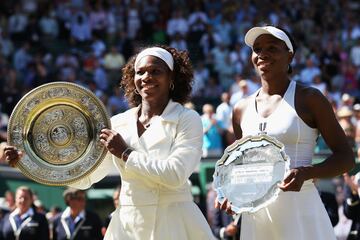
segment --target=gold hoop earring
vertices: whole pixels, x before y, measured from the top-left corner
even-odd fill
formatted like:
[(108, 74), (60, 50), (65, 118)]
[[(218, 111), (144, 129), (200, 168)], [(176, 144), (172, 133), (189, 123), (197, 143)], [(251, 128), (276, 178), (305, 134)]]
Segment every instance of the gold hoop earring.
[(140, 95), (136, 88), (135, 89), (134, 91), (136, 95)]
[(170, 90), (172, 90), (173, 92), (175, 85), (174, 87), (174, 83), (172, 81), (170, 84)]

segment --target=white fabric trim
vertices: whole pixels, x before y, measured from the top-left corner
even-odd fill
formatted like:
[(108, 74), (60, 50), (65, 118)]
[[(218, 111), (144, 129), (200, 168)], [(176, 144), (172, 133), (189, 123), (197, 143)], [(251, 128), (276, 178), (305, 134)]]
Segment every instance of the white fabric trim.
[(172, 55), (166, 50), (162, 48), (158, 47), (150, 47), (152, 48), (148, 48), (142, 51), (137, 55), (134, 66), (136, 72), (137, 70), (137, 66), (139, 62), (143, 57), (148, 56), (154, 56), (159, 58), (165, 62), (167, 64), (171, 71), (173, 71), (174, 60), (173, 59)]
[(246, 33), (245, 38), (245, 44), (252, 48), (255, 41), (260, 35), (265, 34), (270, 34), (279, 39), (285, 42), (290, 52), (294, 53), (293, 46), (289, 38), (285, 32), (275, 27), (271, 26), (267, 26), (263, 27), (256, 27), (252, 28)]

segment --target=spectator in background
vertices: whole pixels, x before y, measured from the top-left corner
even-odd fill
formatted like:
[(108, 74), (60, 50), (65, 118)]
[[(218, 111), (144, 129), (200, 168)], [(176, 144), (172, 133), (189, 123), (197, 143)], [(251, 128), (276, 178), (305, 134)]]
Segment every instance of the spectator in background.
[(123, 90), (117, 86), (113, 87), (113, 95), (110, 96), (108, 100), (108, 103), (109, 111), (110, 116), (117, 115), (115, 114), (121, 113), (129, 109), (129, 105), (128, 102), (125, 97), (124, 94)]
[(238, 91), (233, 93), (231, 96), (230, 100), (230, 104), (233, 108), (236, 104), (236, 103), (245, 98), (251, 95), (250, 92), (247, 80), (243, 79), (237, 82), (237, 83), (239, 87)]
[(0, 29), (0, 55), (1, 55), (6, 59), (10, 59), (15, 49), (13, 42), (10, 38), (8, 32), (2, 29)]
[(76, 55), (72, 54), (69, 50), (65, 50), (65, 52), (59, 55), (58, 56), (55, 61), (55, 66), (57, 71), (59, 75), (59, 79), (62, 81), (68, 81), (69, 76), (72, 74), (76, 74), (80, 66), (79, 61)]
[(159, 17), (159, 2), (154, 0), (147, 0), (143, 2), (142, 11), (142, 24), (141, 24), (144, 36), (149, 36), (153, 33), (154, 29), (154, 25), (155, 25)]
[(125, 63), (125, 59), (122, 53), (119, 52), (116, 46), (114, 46), (114, 45), (110, 47), (110, 51), (105, 54), (103, 62), (103, 66), (105, 67), (107, 74), (109, 83), (111, 88), (119, 82), (121, 78), (121, 69)]
[(0, 143), (7, 140), (7, 128), (9, 117), (9, 115), (4, 112), (2, 112), (2, 104), (0, 104)]
[(20, 42), (24, 39), (26, 39), (25, 31), (28, 24), (28, 18), (27, 16), (22, 9), (20, 3), (16, 3), (15, 6), (15, 10), (13, 14), (9, 17), (8, 24), (8, 31), (10, 35), (12, 40), (16, 43)]
[(15, 200), (16, 206), (15, 210), (8, 214), (3, 218), (2, 229), (0, 229), (0, 239), (5, 240), (11, 240), (15, 239), (20, 240), (49, 240), (49, 228), (48, 223), (46, 217), (42, 214), (37, 212), (32, 208), (33, 200), (33, 194), (31, 189), (25, 186), (21, 186), (17, 188)]
[(344, 131), (347, 138), (350, 146), (353, 148), (355, 147), (355, 136), (356, 130), (355, 126), (352, 121), (353, 113), (352, 109), (350, 107), (346, 106), (342, 106), (342, 107), (338, 109), (336, 114), (337, 114), (338, 121), (343, 130)]
[(40, 18), (39, 22), (39, 26), (42, 34), (42, 37), (46, 40), (44, 41), (49, 41), (53, 40), (57, 38), (59, 34), (59, 28), (55, 13), (54, 11), (49, 10)]
[(16, 205), (15, 196), (14, 192), (13, 192), (9, 190), (7, 190), (4, 195), (5, 199), (5, 204), (6, 202), (7, 207), (11, 213), (14, 209), (15, 211)]
[[(119, 200), (121, 188), (121, 185), (119, 185), (114, 191), (112, 196), (113, 200), (114, 210), (116, 210), (119, 206)], [(105, 220), (104, 224), (102, 228), (102, 235), (105, 236), (106, 231), (108, 227), (112, 217), (114, 213), (115, 212), (113, 212), (109, 214)]]
[(95, 56), (99, 59), (103, 57), (103, 55), (106, 51), (106, 45), (104, 40), (96, 35), (94, 35), (92, 39), (91, 48), (91, 49)]
[(20, 78), (15, 70), (11, 68), (6, 69), (6, 74), (4, 78), (5, 82), (0, 91), (1, 93), (0, 98), (2, 105), (2, 112), (3, 112), (9, 116), (10, 116), (15, 106), (20, 99), (22, 95), (22, 91), (24, 86), (22, 84)]
[(213, 48), (221, 43), (221, 38), (219, 34), (213, 31), (213, 27), (211, 25), (207, 25), (206, 30), (202, 35), (200, 39), (200, 43), (199, 44), (202, 50), (202, 55), (205, 60), (210, 53), (211, 53)]
[(203, 10), (200, 2), (195, 2), (194, 4), (194, 8), (190, 13), (187, 20), (188, 24), (188, 40), (193, 44), (198, 45), (201, 37), (206, 30), (206, 28), (208, 20), (207, 16)]
[(191, 95), (193, 96), (191, 97), (199, 97), (203, 96), (203, 92), (205, 88), (205, 86), (208, 80), (210, 74), (208, 68), (206, 68), (204, 63), (202, 62), (198, 62), (195, 67), (194, 72), (194, 82)]
[(351, 63), (355, 65), (356, 67), (360, 67), (360, 35), (355, 41), (355, 43), (353, 47), (351, 48), (350, 53), (350, 59)]
[(90, 12), (89, 19), (91, 29), (93, 37), (94, 36), (101, 37), (105, 37), (107, 33), (108, 19), (107, 12), (104, 10), (102, 1), (96, 1)]
[(22, 73), (24, 75), (28, 65), (31, 62), (32, 58), (32, 57), (29, 52), (30, 48), (30, 43), (28, 42), (24, 42), (19, 49), (15, 51), (13, 59), (13, 66), (18, 73)]
[(329, 216), (332, 226), (334, 227), (338, 224), (339, 220), (339, 215), (338, 210), (339, 208), (338, 203), (336, 197), (336, 186), (332, 180), (333, 179), (315, 179), (314, 181), (315, 185), (319, 192), (320, 197), (322, 201)]
[(187, 50), (187, 44), (185, 40), (180, 33), (176, 33), (172, 38), (170, 42), (170, 46), (179, 50)]
[(223, 130), (222, 138), (223, 146), (224, 148), (233, 143), (234, 139), (235, 140), (233, 132), (231, 118), (232, 120), (232, 107), (230, 104), (230, 94), (227, 92), (223, 92), (221, 96), (221, 104), (217, 106), (216, 111), (216, 119), (221, 122), (223, 123), (223, 127), (224, 131)]
[(49, 211), (49, 212), (46, 213), (46, 217), (48, 221), (49, 225), (49, 229), (50, 239), (53, 240), (53, 227), (54, 221), (62, 211), (60, 207), (56, 206), (52, 206)]
[(186, 37), (188, 32), (188, 28), (189, 28), (187, 20), (184, 18), (182, 10), (177, 8), (177, 9), (174, 10), (172, 18), (167, 21), (167, 35), (168, 33), (169, 37), (173, 37), (177, 33), (183, 35), (181, 36)]
[(108, 92), (109, 88), (110, 90), (109, 82), (106, 71), (105, 70), (101, 61), (97, 59), (95, 59), (94, 63), (93, 78), (94, 82), (95, 82), (98, 89), (104, 92)]
[(343, 93), (341, 96), (341, 100), (340, 100), (338, 108), (340, 109), (342, 107), (348, 107), (346, 108), (351, 109), (354, 103), (355, 99), (353, 96), (347, 93)]
[(357, 175), (351, 176), (348, 174), (344, 174), (345, 187), (344, 191), (345, 195), (345, 199), (343, 203), (343, 207), (345, 216), (353, 221), (352, 222), (352, 223), (350, 231), (347, 240), (359, 240), (360, 238), (360, 202), (359, 193), (360, 181), (359, 183), (360, 177), (360, 173), (355, 174)]
[(67, 206), (65, 210), (54, 219), (52, 232), (53, 240), (65, 240), (69, 239), (76, 240), (103, 240), (101, 229), (102, 224), (100, 219), (98, 215), (86, 209), (86, 191), (73, 188), (67, 188), (63, 194), (64, 200)]
[(202, 110), (203, 113), (201, 117), (203, 129), (203, 157), (218, 157), (222, 155), (224, 147), (222, 141), (222, 135), (224, 130), (223, 123), (215, 118), (216, 117), (213, 105), (209, 104), (204, 104)]
[(357, 156), (360, 160), (360, 103), (356, 103), (353, 107), (354, 118), (355, 130), (355, 141), (357, 152)]
[(306, 67), (300, 71), (300, 81), (304, 84), (308, 86), (309, 86), (312, 84), (314, 77), (321, 74), (321, 71), (318, 66), (316, 66), (313, 59), (309, 57), (306, 61)]
[(214, 213), (213, 220), (211, 227), (214, 234), (219, 240), (239, 240), (240, 238), (240, 234), (241, 218), (239, 219), (233, 219), (233, 216), (230, 215), (225, 212), (220, 210), (221, 209), (216, 208)]
[(85, 12), (81, 11), (78, 11), (74, 16), (73, 14), (71, 19), (70, 26), (70, 35), (76, 42), (78, 46), (85, 43), (89, 42), (92, 38), (91, 27), (88, 16), (87, 16)]
[(310, 86), (315, 88), (319, 90), (322, 94), (326, 95), (327, 93), (327, 87), (326, 83), (322, 81), (322, 79), (321, 75), (316, 75), (313, 77), (313, 81), (310, 85)]
[(126, 21), (127, 25), (126, 27), (127, 31), (127, 35), (129, 39), (134, 40), (138, 37), (139, 33), (139, 31), (141, 28), (141, 18), (138, 4), (140, 4), (136, 1), (130, 1), (130, 3), (127, 9), (126, 18), (127, 16)]
[(206, 99), (211, 101), (214, 102), (219, 100), (222, 92), (223, 92), (223, 90), (219, 82), (219, 81), (218, 77), (214, 74), (212, 75), (210, 75), (208, 80), (207, 81), (206, 87), (204, 87), (203, 95), (202, 97), (206, 98)]

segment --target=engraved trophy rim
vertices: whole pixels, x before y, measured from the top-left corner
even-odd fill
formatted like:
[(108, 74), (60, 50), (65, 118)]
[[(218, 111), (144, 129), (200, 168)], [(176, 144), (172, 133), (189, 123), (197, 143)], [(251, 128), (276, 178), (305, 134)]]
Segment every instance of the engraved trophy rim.
[[(52, 186), (62, 186), (69, 185), (86, 177), (94, 171), (98, 167), (105, 157), (107, 150), (99, 141), (99, 135), (102, 128), (111, 128), (111, 123), (106, 108), (100, 99), (92, 92), (88, 89), (75, 83), (57, 81), (38, 86), (27, 93), (20, 99), (14, 108), (9, 118), (7, 133), (7, 143), (24, 152), (24, 156), (15, 166), (27, 177), (39, 183)], [(59, 111), (63, 114), (55, 120), (49, 117), (58, 116)], [(44, 141), (37, 141), (40, 139)]]
[[(240, 214), (245, 212), (254, 213), (270, 204), (276, 200), (280, 191), (276, 184), (279, 183), (280, 179), (274, 179), (275, 169), (276, 167), (276, 174), (278, 174), (280, 169), (280, 177), (284, 177), (289, 170), (290, 162), (289, 156), (285, 152), (285, 145), (274, 137), (264, 134), (260, 134), (256, 135), (247, 136), (241, 139), (237, 140), (226, 148), (223, 155), (216, 163), (213, 178), (213, 184), (218, 196), (218, 200), (221, 204), (226, 198), (230, 201), (231, 210), (237, 214)], [(239, 162), (239, 159), (246, 159), (246, 154), (251, 155), (250, 150), (270, 147), (275, 150), (278, 154), (279, 161), (271, 162), (274, 164), (269, 166), (267, 161), (261, 163), (254, 161), (254, 163), (248, 162), (247, 163)], [(233, 194), (242, 194), (234, 189), (240, 187), (241, 189), (248, 188), (257, 188), (256, 184), (258, 184), (260, 191), (256, 193), (259, 198), (253, 198), (247, 202), (241, 203), (238, 202)], [(264, 168), (267, 171), (265, 175), (269, 173), (271, 185), (267, 182), (265, 187), (259, 183), (255, 183), (257, 181), (256, 176), (251, 176), (251, 171)], [(249, 157), (250, 159), (259, 157), (259, 153), (257, 153), (257, 157)], [(251, 179), (250, 183), (243, 184), (250, 179)], [(250, 172), (250, 178), (246, 171)], [(264, 175), (258, 175), (261, 179)], [(244, 199), (248, 198), (249, 195), (244, 197)], [(237, 178), (237, 180), (228, 180)], [(231, 178), (227, 176), (231, 174)], [(236, 166), (241, 165), (240, 168)]]

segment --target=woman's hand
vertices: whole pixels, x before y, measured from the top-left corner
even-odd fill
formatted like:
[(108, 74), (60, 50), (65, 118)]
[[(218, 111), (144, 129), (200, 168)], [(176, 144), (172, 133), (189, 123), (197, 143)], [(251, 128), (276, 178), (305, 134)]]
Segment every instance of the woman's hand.
[(5, 161), (9, 166), (14, 167), (15, 167), (20, 160), (23, 156), (23, 152), (18, 150), (16, 147), (8, 145), (3, 145), (1, 148), (2, 154)]
[(228, 200), (228, 199), (225, 198), (224, 202), (222, 203), (219, 202), (218, 199), (217, 197), (215, 200), (215, 208), (219, 208), (221, 210), (227, 211), (225, 212), (230, 215), (234, 215), (236, 213), (231, 210), (231, 204)]
[(113, 130), (107, 129), (102, 129), (101, 131), (100, 138), (100, 142), (114, 155), (120, 159), (122, 154), (128, 146), (127, 145), (124, 140), (120, 134)]
[(300, 191), (305, 180), (306, 180), (304, 171), (306, 170), (302, 167), (300, 167), (298, 168), (291, 169), (289, 173), (285, 178), (282, 183), (278, 184), (278, 186), (281, 190), (286, 191), (294, 191), (298, 192)]

